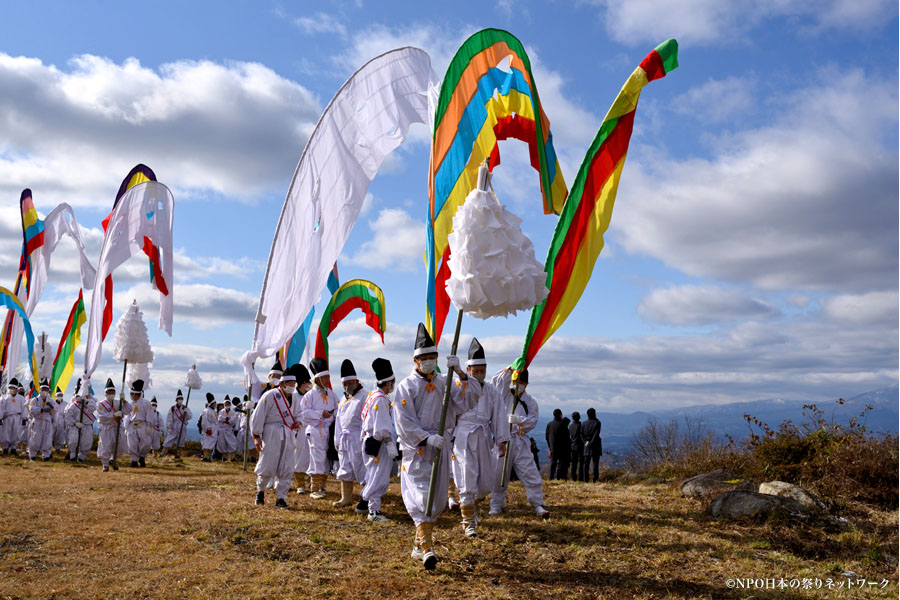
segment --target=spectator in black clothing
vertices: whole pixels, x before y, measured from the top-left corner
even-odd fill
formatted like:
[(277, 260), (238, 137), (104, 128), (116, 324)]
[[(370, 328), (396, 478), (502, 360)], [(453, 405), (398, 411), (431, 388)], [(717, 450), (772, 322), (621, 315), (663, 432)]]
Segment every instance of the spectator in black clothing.
[(530, 438), (530, 446), (532, 454), (533, 454), (535, 463), (539, 473), (540, 472), (539, 450), (536, 442), (534, 438)]
[(582, 465), (584, 462), (584, 444), (581, 438), (581, 420), (580, 413), (576, 411), (571, 414), (572, 421), (568, 428), (571, 442), (571, 474), (573, 482), (582, 480)]
[(569, 468), (571, 461), (571, 453), (570, 449), (571, 443), (570, 437), (568, 433), (569, 431), (570, 421), (569, 417), (563, 417), (562, 420), (566, 434), (569, 439), (567, 451), (564, 456), (560, 456), (558, 468), (559, 479), (568, 480)]
[(596, 418), (596, 412), (594, 408), (587, 409), (587, 420), (582, 423), (581, 430), (581, 436), (584, 446), (583, 457), (584, 455), (584, 462), (582, 466), (582, 477), (583, 481), (589, 481), (589, 471), (592, 462), (593, 465), (593, 481), (597, 482), (599, 478), (599, 459), (602, 454), (602, 444), (600, 436), (601, 424)]
[(569, 431), (562, 419), (562, 411), (556, 408), (553, 412), (554, 419), (547, 425), (545, 436), (549, 449), (550, 467), (549, 479), (566, 479), (566, 474), (561, 471), (561, 467), (568, 464), (568, 456), (570, 449)]

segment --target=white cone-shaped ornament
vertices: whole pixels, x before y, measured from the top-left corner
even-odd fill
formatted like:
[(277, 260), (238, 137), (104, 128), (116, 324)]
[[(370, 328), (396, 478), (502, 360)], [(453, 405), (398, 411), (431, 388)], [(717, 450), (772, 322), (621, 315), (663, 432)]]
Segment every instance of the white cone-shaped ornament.
[(113, 358), (120, 363), (126, 360), (131, 363), (153, 363), (154, 356), (149, 340), (146, 326), (143, 320), (143, 315), (135, 301), (117, 322), (114, 340)]
[(457, 309), (477, 318), (514, 315), (520, 310), (528, 310), (546, 298), (548, 291), (545, 285), (546, 275), (541, 264), (535, 260), (533, 243), (521, 230), (522, 220), (502, 206), (488, 189), (491, 174), (483, 164), (479, 169), (477, 186), (468, 196), (453, 218), (453, 231), (448, 238), (451, 254), (449, 264), (451, 274), (447, 282), (447, 290), (450, 298)]
[(149, 365), (145, 363), (137, 363), (129, 362), (126, 368), (126, 375), (125, 380), (126, 392), (131, 389), (131, 387), (134, 381), (139, 379), (144, 382), (144, 389), (145, 395), (152, 386), (152, 379), (150, 378)]
[(49, 342), (46, 334), (42, 332), (35, 341), (34, 349), (35, 359), (38, 365), (38, 370), (40, 378), (50, 379), (52, 375), (54, 354), (54, 350)]
[(193, 365), (187, 373), (184, 385), (189, 388), (196, 390), (201, 388), (202, 384), (202, 380), (199, 374), (196, 369), (196, 365)]

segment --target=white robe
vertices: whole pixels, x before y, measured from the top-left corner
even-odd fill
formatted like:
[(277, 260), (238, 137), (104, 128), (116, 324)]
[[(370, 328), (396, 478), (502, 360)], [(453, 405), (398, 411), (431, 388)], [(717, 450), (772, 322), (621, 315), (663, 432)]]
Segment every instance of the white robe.
[(335, 443), (339, 457), (339, 465), (336, 475), (337, 479), (343, 481), (355, 481), (361, 484), (365, 482), (365, 471), (361, 443), (361, 409), (368, 395), (361, 386), (353, 396), (341, 400), (336, 412)]
[[(117, 428), (119, 432), (119, 440), (117, 458), (125, 454), (127, 450), (127, 442), (123, 423), (115, 421), (114, 413), (120, 408), (120, 399), (110, 401), (105, 398), (97, 403), (95, 414), (99, 424), (99, 438), (97, 454), (103, 465), (108, 465), (113, 456)], [(121, 410), (125, 416), (132, 410), (132, 405), (124, 399), (121, 403)]]
[(142, 457), (146, 457), (150, 449), (151, 445), (152, 426), (149, 421), (153, 411), (149, 401), (146, 398), (142, 397), (134, 403), (130, 416), (130, 422), (126, 430), (128, 438), (128, 447), (132, 462), (138, 461)]
[[(401, 491), (406, 509), (416, 525), (425, 522), (435, 522), (446, 506), (449, 477), (449, 458), (451, 451), (447, 430), (444, 434), (445, 446), (441, 453), (437, 476), (437, 481), (431, 517), (424, 516), (434, 455), (432, 446), (422, 445), (430, 434), (436, 434), (440, 419), (446, 375), (435, 374), (431, 383), (414, 369), (410, 375), (398, 384), (394, 397), (393, 411), (399, 446), (402, 453), (401, 478)], [(454, 422), (457, 411), (463, 407), (459, 388), (452, 386), (446, 420), (447, 424)]]
[(386, 444), (394, 442), (395, 436), (391, 409), (392, 405), (387, 396), (377, 387), (366, 399), (361, 410), (361, 431), (359, 445), (361, 450), (366, 437), (372, 437), (383, 442), (378, 455), (373, 457), (362, 452), (365, 470), (365, 484), (361, 492), (361, 498), (368, 502), (369, 513), (373, 514), (381, 510), (383, 496), (387, 491), (390, 480), (392, 461), (388, 456)]
[(24, 397), (19, 395), (13, 396), (7, 394), (3, 396), (3, 428), (2, 445), (3, 449), (15, 449), (21, 441), (24, 434), (24, 427), (23, 422), (27, 417), (26, 401)]
[(167, 413), (166, 422), (166, 437), (163, 446), (169, 448), (178, 444), (178, 447), (183, 447), (187, 438), (187, 432), (192, 420), (192, 412), (185, 406), (174, 405)]
[(207, 406), (201, 414), (201, 444), (202, 450), (214, 450), (217, 440), (218, 418), (214, 407)]
[[(519, 479), (525, 488), (527, 501), (533, 506), (543, 505), (542, 478), (536, 467), (531, 449), (528, 433), (536, 426), (538, 419), (538, 404), (526, 391), (520, 398), (515, 414), (526, 418), (524, 422), (517, 426), (513, 426), (507, 450), (510, 454), (507, 475), (508, 482), (510, 470), (514, 468)], [(511, 371), (502, 370), (493, 377), (492, 382), (503, 396), (504, 414), (509, 415), (515, 398), (509, 388)], [(490, 502), (491, 510), (500, 511), (505, 503), (506, 489), (501, 487), (502, 469), (504, 459), (499, 457), (499, 453), (495, 448), (495, 453), (498, 463), (495, 483)]]
[(150, 436), (151, 440), (150, 445), (150, 450), (159, 450), (161, 447), (161, 443), (164, 423), (161, 415), (157, 409), (151, 408), (151, 411), (148, 415), (148, 423), (152, 429)]
[[(338, 401), (336, 394), (331, 390), (315, 386), (305, 394), (300, 402), (300, 420), (304, 425), (304, 431), (309, 448), (309, 465), (306, 473), (313, 475), (327, 474), (331, 471), (327, 455), (330, 424), (333, 420)], [(332, 414), (329, 418), (323, 416), (324, 410)]]
[[(82, 415), (82, 401), (74, 400), (68, 404), (65, 410), (64, 417), (68, 433), (68, 440), (69, 456), (73, 459), (78, 458), (83, 460), (93, 445), (93, 424), (95, 420), (96, 402), (90, 397), (84, 401), (84, 407)], [(75, 424), (80, 422), (82, 424), (80, 442), (76, 455), (76, 448), (79, 444), (79, 429)]]
[(31, 399), (28, 406), (33, 422), (29, 432), (28, 451), (31, 458), (39, 456), (46, 458), (50, 457), (52, 452), (52, 442), (55, 423), (56, 401), (52, 398), (43, 399), (40, 395)]
[(236, 428), (238, 424), (238, 413), (230, 409), (226, 411), (224, 408), (217, 414), (217, 424), (218, 422), (216, 448), (218, 452), (223, 454), (236, 452), (238, 446), (236, 432)]
[(61, 401), (57, 401), (56, 404), (53, 441), (53, 446), (55, 450), (60, 450), (67, 442), (67, 429), (65, 419), (65, 409), (67, 404)]
[(295, 459), (294, 455), (296, 440), (292, 427), (299, 426), (296, 412), (300, 403), (299, 395), (295, 393), (289, 406), (287, 397), (282, 390), (275, 388), (264, 393), (250, 416), (250, 431), (252, 436), (262, 436), (262, 448), (254, 470), (257, 476), (257, 492), (263, 491), (273, 483), (278, 498), (286, 498), (293, 479)]
[(463, 390), (465, 411), (458, 415), (455, 427), (451, 460), (453, 476), (460, 493), (460, 503), (464, 505), (473, 505), (476, 499), (484, 498), (491, 493), (495, 484), (497, 447), (498, 443), (509, 439), (509, 426), (502, 395), (496, 387), (486, 380), (484, 384), (479, 384), (472, 376), (466, 382), (456, 380), (455, 384)]

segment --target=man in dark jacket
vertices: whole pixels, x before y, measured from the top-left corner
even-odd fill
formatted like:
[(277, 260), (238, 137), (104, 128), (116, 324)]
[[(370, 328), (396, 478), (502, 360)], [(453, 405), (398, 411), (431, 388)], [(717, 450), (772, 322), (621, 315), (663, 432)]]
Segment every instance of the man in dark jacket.
[(571, 416), (573, 420), (569, 426), (569, 432), (571, 443), (571, 474), (573, 482), (582, 480), (581, 473), (584, 460), (584, 445), (581, 436), (581, 420), (579, 411), (574, 411)]
[(569, 432), (565, 424), (562, 419), (562, 411), (556, 408), (553, 412), (554, 419), (547, 425), (545, 436), (548, 445), (550, 458), (550, 479), (566, 479), (567, 474), (563, 469), (567, 468), (570, 448)]
[(589, 473), (591, 462), (593, 465), (593, 481), (597, 482), (599, 478), (599, 459), (602, 454), (602, 444), (600, 436), (601, 424), (596, 418), (596, 412), (594, 408), (588, 408), (587, 413), (588, 419), (582, 423), (581, 430), (581, 438), (584, 445), (584, 462), (582, 466), (582, 477), (583, 481), (589, 481)]

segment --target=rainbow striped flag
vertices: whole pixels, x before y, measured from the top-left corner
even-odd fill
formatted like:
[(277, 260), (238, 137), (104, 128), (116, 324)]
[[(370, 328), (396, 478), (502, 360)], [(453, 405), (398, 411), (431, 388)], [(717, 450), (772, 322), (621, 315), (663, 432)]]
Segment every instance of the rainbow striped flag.
[(54, 360), (50, 383), (51, 390), (59, 389), (65, 392), (74, 370), (74, 354), (81, 341), (81, 328), (86, 321), (86, 315), (83, 298), (83, 291), (79, 289), (79, 295), (71, 310), (61, 338), (56, 356)]
[[(454, 56), (443, 80), (436, 109), (429, 172), (429, 208), (426, 245), (427, 281), (426, 326), (438, 344), (450, 303), (444, 285), (450, 273), (447, 265), (449, 257), (448, 237), (452, 230), (452, 218), (476, 184), (479, 165), (487, 158), (491, 169), (500, 163), (498, 141), (514, 138), (528, 143), (531, 165), (538, 170), (545, 214), (560, 213), (567, 195), (567, 188), (554, 149), (549, 121), (542, 108), (529, 59), (521, 42), (510, 33), (499, 29), (484, 29), (468, 38)], [(506, 60), (509, 66), (508, 71), (499, 68)]]
[(633, 128), (635, 114), (641, 91), (649, 82), (664, 77), (678, 66), (676, 41), (671, 38), (649, 53), (627, 80), (606, 116), (582, 163), (574, 181), (570, 195), (557, 224), (545, 264), (549, 296), (533, 309), (522, 354), (512, 366), (517, 370), (527, 368), (541, 347), (564, 322), (579, 300), (591, 276), (594, 264), (604, 245), (603, 235), (608, 228)]
[(379, 334), (383, 344), (386, 324), (384, 296), (381, 289), (370, 281), (359, 279), (352, 279), (341, 286), (335, 292), (326, 307), (320, 320), (316, 343), (315, 356), (328, 360), (329, 352), (327, 337), (352, 309), (358, 308), (364, 312), (366, 323)]

